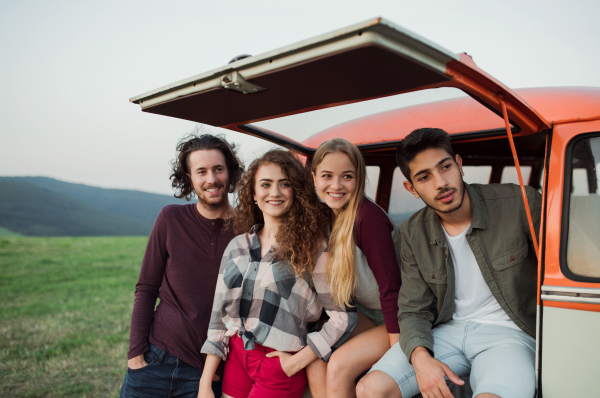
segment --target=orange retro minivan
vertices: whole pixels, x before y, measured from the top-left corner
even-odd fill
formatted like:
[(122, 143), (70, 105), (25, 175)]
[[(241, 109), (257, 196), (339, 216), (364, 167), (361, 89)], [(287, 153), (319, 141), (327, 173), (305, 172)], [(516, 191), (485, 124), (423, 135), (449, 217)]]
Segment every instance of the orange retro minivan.
[(588, 87), (533, 88), (513, 91), (480, 69), (467, 54), (454, 54), (414, 33), (381, 18), (377, 18), (256, 56), (240, 57), (225, 66), (151, 91), (130, 99), (145, 111), (215, 126), (246, 134), (293, 149), (310, 159), (321, 142), (336, 137), (343, 137), (355, 143), (362, 152), (368, 165), (369, 195), (394, 218), (398, 226), (423, 205), (402, 189), (403, 178), (395, 163), (395, 147), (412, 130), (422, 127), (438, 127), (450, 132), (454, 149), (464, 160), (466, 181), (485, 183), (515, 182), (532, 186), (544, 194), (538, 248), (537, 372), (539, 397), (600, 397), (600, 88)]

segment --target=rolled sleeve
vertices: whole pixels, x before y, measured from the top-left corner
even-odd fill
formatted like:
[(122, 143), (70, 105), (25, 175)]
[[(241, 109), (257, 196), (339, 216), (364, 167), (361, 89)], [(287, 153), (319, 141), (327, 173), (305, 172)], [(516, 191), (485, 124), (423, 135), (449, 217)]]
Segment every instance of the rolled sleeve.
[(307, 342), (309, 346), (317, 356), (327, 362), (333, 351), (347, 340), (359, 321), (358, 313), (355, 307), (345, 309), (335, 304), (331, 293), (330, 286), (326, 278), (325, 269), (326, 256), (322, 255), (318, 262), (314, 272), (313, 280), (317, 296), (312, 308), (324, 308), (330, 319), (323, 326), (320, 331), (308, 334), (307, 338)]
[(227, 346), (221, 341), (212, 341), (206, 340), (201, 349), (201, 353), (216, 356), (226, 361), (228, 352), (227, 351)]

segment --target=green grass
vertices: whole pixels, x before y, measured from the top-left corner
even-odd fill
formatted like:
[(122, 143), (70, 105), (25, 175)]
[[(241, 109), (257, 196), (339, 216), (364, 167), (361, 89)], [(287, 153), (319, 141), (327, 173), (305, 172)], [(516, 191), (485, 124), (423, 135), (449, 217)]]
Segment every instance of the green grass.
[(0, 397), (117, 397), (127, 368), (126, 357), (129, 335), (129, 326), (135, 286), (147, 239), (143, 237), (44, 238), (12, 236), (0, 236)]

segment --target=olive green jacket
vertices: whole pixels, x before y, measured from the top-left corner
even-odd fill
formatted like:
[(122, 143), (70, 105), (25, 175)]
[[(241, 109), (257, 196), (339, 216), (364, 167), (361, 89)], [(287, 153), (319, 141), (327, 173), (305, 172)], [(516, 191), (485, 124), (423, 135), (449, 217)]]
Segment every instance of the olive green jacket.
[[(493, 295), (512, 321), (530, 336), (535, 337), (537, 271), (537, 261), (519, 186), (512, 184), (465, 184), (471, 202), (472, 218), (466, 237), (484, 278)], [(423, 346), (433, 353), (433, 343), (432, 328), (451, 319), (454, 311), (455, 289), (455, 277), (454, 266), (438, 215), (428, 206), (417, 212), (401, 226), (401, 263), (402, 284), (399, 296), (399, 308), (400, 346), (409, 360), (413, 350), (419, 346)], [(531, 187), (525, 187), (535, 229), (539, 231), (541, 212), (541, 195)]]

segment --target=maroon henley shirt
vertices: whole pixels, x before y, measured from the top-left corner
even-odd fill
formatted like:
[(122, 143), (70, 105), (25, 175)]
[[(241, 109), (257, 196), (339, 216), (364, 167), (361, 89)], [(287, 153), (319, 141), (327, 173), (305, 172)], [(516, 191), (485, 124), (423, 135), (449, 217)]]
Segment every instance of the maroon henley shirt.
[[(128, 359), (141, 355), (149, 349), (149, 342), (198, 369), (203, 370), (205, 355), (199, 352), (206, 339), (220, 263), (225, 249), (234, 236), (233, 227), (221, 219), (207, 219), (198, 212), (195, 204), (187, 205), (170, 205), (163, 208), (157, 217), (147, 245), (141, 268), (139, 280), (136, 286), (131, 326)], [(155, 309), (157, 298), (161, 301)]]

